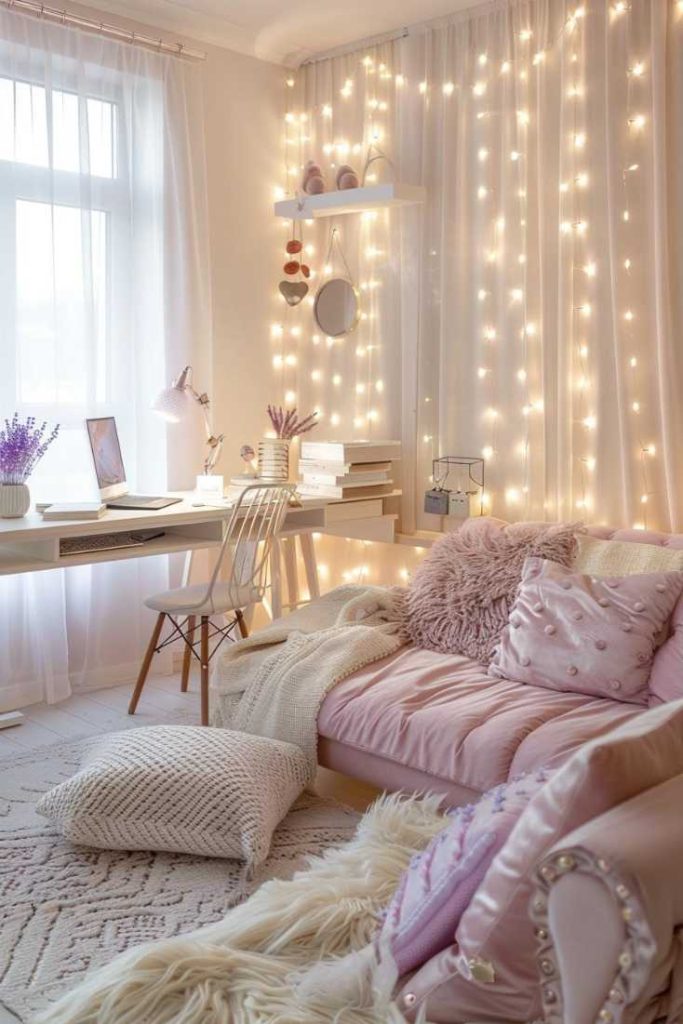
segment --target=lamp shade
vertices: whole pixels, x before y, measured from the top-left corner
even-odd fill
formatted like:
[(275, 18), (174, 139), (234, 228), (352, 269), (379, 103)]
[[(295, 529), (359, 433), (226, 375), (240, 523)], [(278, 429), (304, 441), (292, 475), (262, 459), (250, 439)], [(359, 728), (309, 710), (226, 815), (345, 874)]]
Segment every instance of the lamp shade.
[(152, 410), (169, 422), (174, 423), (179, 423), (187, 417), (194, 411), (195, 404), (192, 394), (184, 387), (178, 387), (174, 385), (161, 391), (153, 403)]
[(191, 372), (191, 367), (186, 366), (172, 385), (159, 393), (152, 406), (153, 411), (170, 423), (179, 423), (192, 413), (196, 397), (190, 384)]

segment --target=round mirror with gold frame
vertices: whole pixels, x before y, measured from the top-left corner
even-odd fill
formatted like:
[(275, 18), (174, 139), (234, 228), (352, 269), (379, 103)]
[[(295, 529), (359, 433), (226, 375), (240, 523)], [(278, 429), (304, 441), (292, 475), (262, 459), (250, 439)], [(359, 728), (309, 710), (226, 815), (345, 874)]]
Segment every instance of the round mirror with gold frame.
[(316, 295), (313, 310), (314, 318), (321, 331), (329, 337), (337, 338), (351, 333), (356, 327), (360, 318), (360, 297), (354, 285), (347, 279), (339, 277), (334, 277), (322, 284)]

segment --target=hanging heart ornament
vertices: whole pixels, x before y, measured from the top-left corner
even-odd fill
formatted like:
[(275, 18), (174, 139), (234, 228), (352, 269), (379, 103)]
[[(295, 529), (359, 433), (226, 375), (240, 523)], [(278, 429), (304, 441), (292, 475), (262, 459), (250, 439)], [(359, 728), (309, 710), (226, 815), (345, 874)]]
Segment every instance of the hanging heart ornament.
[(304, 281), (286, 281), (284, 280), (279, 283), (279, 289), (289, 306), (297, 306), (305, 297), (309, 290), (308, 284)]

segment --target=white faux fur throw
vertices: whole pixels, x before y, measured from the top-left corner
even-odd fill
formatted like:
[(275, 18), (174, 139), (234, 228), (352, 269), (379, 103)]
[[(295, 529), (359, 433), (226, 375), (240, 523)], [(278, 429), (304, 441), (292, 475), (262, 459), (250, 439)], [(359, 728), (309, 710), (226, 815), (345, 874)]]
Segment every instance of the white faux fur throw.
[(357, 670), (398, 650), (407, 640), (400, 634), (399, 605), (403, 590), (368, 586), (343, 586), (332, 591), (243, 641), (226, 647), (213, 673), (211, 701), (213, 725), (298, 744), (308, 758), (311, 782), (317, 769), (317, 717), (324, 697), (334, 686)]
[(309, 867), (289, 881), (268, 881), (242, 905), (231, 910), (221, 922), (189, 934), (132, 949), (94, 973), (38, 1018), (37, 1024), (405, 1024), (405, 1018), (391, 997), (396, 973), (381, 977), (370, 1006), (354, 1005), (345, 997), (321, 994), (304, 997), (298, 983), (308, 970), (326, 959), (339, 958), (364, 948), (376, 933), (378, 912), (388, 903), (409, 860), (443, 827), (443, 817), (438, 812), (439, 797), (403, 798), (395, 795), (380, 798), (361, 821), (353, 841), (312, 861)]

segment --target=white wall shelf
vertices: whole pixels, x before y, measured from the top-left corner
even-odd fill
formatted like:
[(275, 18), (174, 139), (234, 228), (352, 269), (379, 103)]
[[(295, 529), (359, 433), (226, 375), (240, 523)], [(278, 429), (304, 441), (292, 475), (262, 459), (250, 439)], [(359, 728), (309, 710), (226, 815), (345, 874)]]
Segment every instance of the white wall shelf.
[(323, 194), (279, 201), (274, 204), (275, 215), (291, 220), (305, 220), (360, 212), (382, 207), (399, 207), (424, 203), (426, 196), (425, 187), (398, 183), (383, 183), (355, 189), (327, 192)]

